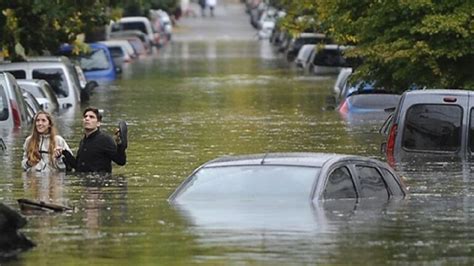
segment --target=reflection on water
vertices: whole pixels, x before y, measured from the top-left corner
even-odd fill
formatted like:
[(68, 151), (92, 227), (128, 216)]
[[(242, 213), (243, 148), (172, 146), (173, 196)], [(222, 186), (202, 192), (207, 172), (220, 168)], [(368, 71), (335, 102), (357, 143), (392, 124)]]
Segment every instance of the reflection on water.
[(357, 203), (351, 200), (320, 202), (311, 203), (305, 202), (282, 202), (277, 200), (273, 202), (242, 202), (228, 201), (224, 200), (214, 202), (192, 202), (174, 206), (189, 223), (189, 230), (198, 237), (197, 241), (202, 246), (209, 248), (214, 252), (197, 257), (198, 261), (217, 261), (229, 258), (241, 262), (262, 261), (290, 264), (295, 262), (302, 263), (336, 263), (340, 261), (331, 257), (339, 253), (338, 246), (333, 244), (335, 240), (348, 230), (366, 230), (371, 227), (378, 228), (386, 213), (396, 211), (404, 202), (397, 201), (383, 202), (371, 200), (367, 200)]

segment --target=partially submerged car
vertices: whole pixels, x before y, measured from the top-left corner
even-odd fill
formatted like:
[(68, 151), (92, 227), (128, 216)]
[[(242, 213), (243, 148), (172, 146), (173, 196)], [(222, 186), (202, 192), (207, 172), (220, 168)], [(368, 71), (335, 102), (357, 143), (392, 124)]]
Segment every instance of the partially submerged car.
[(23, 93), (21, 87), (17, 83), (15, 78), (10, 73), (6, 72), (0, 72), (0, 128), (18, 128), (26, 125), (31, 122), (33, 117), (28, 115), (28, 108), (24, 98)]
[(299, 51), (303, 45), (308, 44), (320, 44), (329, 43), (330, 39), (327, 38), (325, 34), (319, 33), (312, 33), (306, 32), (298, 35), (290, 40), (285, 52), (286, 56), (286, 59), (290, 62), (294, 61), (294, 60), (298, 54)]
[(69, 59), (65, 57), (50, 56), (48, 57), (29, 57), (26, 62), (7, 62), (0, 64), (0, 71), (6, 71), (12, 74), (17, 79), (44, 79), (51, 85), (58, 99), (61, 108), (67, 108), (75, 105), (81, 101), (81, 89), (74, 66)]
[(151, 46), (160, 46), (160, 36), (159, 34), (150, 21), (147, 17), (135, 16), (130, 17), (124, 17), (120, 18), (117, 22), (113, 22), (108, 29), (110, 35), (110, 32), (117, 32), (131, 30), (136, 30), (141, 32), (147, 36), (147, 43)]
[(352, 47), (349, 46), (345, 46), (334, 44), (325, 44), (316, 46), (311, 52), (309, 56), (307, 64), (305, 66), (305, 72), (317, 75), (334, 75), (339, 73), (342, 68), (351, 67), (356, 63), (353, 59), (344, 57), (344, 51)]
[(36, 99), (40, 105), (42, 109), (50, 113), (55, 112), (59, 110), (59, 103), (57, 99), (56, 95), (51, 87), (47, 81), (38, 79), (20, 79), (16, 82), (26, 91), (30, 92)]
[(392, 197), (399, 198), (405, 197), (407, 193), (406, 189), (402, 181), (388, 165), (380, 161), (361, 156), (318, 153), (271, 153), (219, 158), (206, 163), (198, 168), (187, 178), (180, 185), (168, 199), (173, 203), (180, 203), (200, 201), (244, 201), (279, 200), (305, 202), (322, 200), (375, 198), (386, 201)]
[(110, 52), (108, 48), (105, 44), (99, 43), (89, 43), (90, 51), (86, 53), (82, 53), (77, 55), (73, 54), (73, 45), (65, 45), (61, 46), (59, 53), (64, 56), (66, 56), (78, 62), (79, 63), (88, 82), (93, 80), (99, 82), (104, 81), (106, 82), (115, 80), (117, 76), (121, 71), (120, 67), (115, 65), (114, 61)]
[(416, 157), (449, 158), (471, 158), (474, 154), (474, 92), (465, 90), (446, 90), (429, 89), (425, 90), (415, 90), (404, 92), (393, 114), (388, 117), (380, 132), (386, 136), (388, 140), (381, 146), (389, 162), (396, 163), (414, 159)]

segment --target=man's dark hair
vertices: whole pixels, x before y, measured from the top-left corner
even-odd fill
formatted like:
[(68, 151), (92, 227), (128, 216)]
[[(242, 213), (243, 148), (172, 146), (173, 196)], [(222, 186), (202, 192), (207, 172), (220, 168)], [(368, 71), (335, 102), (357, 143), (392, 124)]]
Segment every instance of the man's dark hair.
[(90, 111), (94, 113), (97, 117), (98, 121), (101, 122), (102, 118), (102, 114), (100, 112), (98, 108), (92, 107), (87, 107), (83, 112), (83, 116), (88, 112)]

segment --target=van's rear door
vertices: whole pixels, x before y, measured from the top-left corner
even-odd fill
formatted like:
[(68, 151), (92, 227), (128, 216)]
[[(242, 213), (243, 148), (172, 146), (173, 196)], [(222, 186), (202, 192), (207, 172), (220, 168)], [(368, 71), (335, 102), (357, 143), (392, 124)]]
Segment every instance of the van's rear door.
[(434, 90), (425, 90), (427, 91), (415, 92), (406, 95), (403, 104), (403, 110), (400, 110), (402, 115), (399, 126), (400, 132), (399, 146), (401, 144), (400, 155), (405, 155), (417, 153), (455, 155), (466, 156), (466, 126), (468, 122), (467, 115), (467, 107), (469, 103), (469, 94), (464, 91)]

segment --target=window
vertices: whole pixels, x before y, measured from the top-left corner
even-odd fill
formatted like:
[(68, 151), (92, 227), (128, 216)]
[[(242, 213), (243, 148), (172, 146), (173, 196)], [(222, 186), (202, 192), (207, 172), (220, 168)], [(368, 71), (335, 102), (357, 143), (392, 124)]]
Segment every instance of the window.
[(69, 95), (69, 91), (67, 87), (66, 78), (62, 69), (56, 69), (53, 68), (49, 69), (37, 69), (33, 71), (33, 78), (36, 79), (44, 79), (50, 84), (58, 98), (63, 98), (68, 96)]
[(471, 109), (470, 114), (469, 134), (469, 147), (471, 151), (474, 151), (474, 109)]
[(337, 67), (341, 67), (346, 65), (344, 57), (342, 55), (342, 51), (338, 49), (321, 49), (316, 52), (313, 62), (314, 65), (326, 66)]
[(411, 107), (407, 110), (405, 125), (402, 138), (402, 147), (412, 150), (441, 151), (447, 151), (454, 152), (460, 148), (461, 138), (462, 112), (462, 107), (455, 105), (423, 104), (419, 104)]
[(193, 176), (192, 181), (187, 184), (180, 193), (178, 197), (181, 200), (206, 200), (221, 199), (236, 200), (269, 199), (286, 199), (309, 200), (315, 178), (320, 170), (320, 168), (292, 166), (246, 166), (211, 167), (201, 169)]
[(9, 115), (8, 100), (6, 96), (5, 88), (1, 85), (0, 86), (0, 121), (4, 121), (8, 119)]
[(121, 28), (121, 30), (138, 30), (146, 34), (148, 33), (145, 25), (144, 22), (120, 22)]
[(323, 199), (333, 199), (352, 198), (356, 198), (357, 196), (354, 184), (351, 176), (349, 170), (345, 167), (340, 167), (335, 170), (329, 175), (326, 187), (323, 193)]
[(393, 196), (404, 196), (404, 193), (400, 187), (399, 183), (397, 182), (395, 177), (393, 176), (391, 172), (384, 168), (383, 167), (382, 171), (385, 177), (386, 177), (385, 181), (386, 181)]
[(26, 72), (22, 70), (9, 70), (8, 72), (12, 74), (16, 79), (26, 79)]
[(388, 199), (389, 195), (387, 188), (380, 173), (378, 172), (376, 168), (372, 167), (364, 166), (356, 166), (357, 171), (360, 184), (361, 193), (360, 197), (369, 198), (383, 198)]
[(106, 70), (110, 67), (108, 59), (106, 52), (102, 49), (98, 49), (93, 51), (89, 54), (82, 54), (76, 58), (79, 62), (83, 71), (87, 72), (88, 71)]

